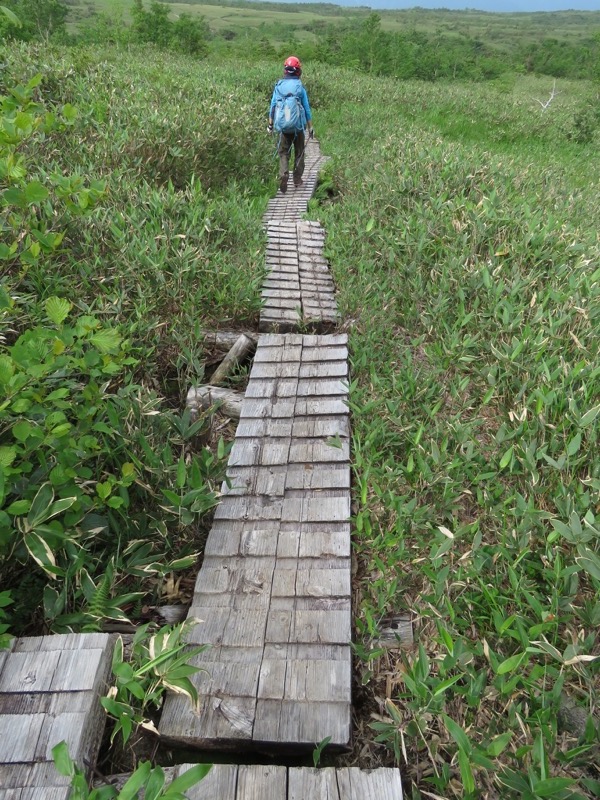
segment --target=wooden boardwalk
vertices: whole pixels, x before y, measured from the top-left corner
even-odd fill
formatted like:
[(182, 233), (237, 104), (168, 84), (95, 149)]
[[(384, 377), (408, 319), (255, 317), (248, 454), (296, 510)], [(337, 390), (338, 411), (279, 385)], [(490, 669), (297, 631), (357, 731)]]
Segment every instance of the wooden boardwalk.
[(308, 202), (314, 193), (318, 180), (319, 171), (328, 159), (321, 154), (318, 142), (314, 140), (307, 140), (305, 156), (305, 169), (303, 177), (303, 185), (295, 188), (291, 180), (287, 192), (283, 194), (279, 193), (269, 201), (264, 218), (265, 223), (278, 220), (293, 221), (301, 219), (308, 209)]
[[(203, 781), (186, 793), (189, 800), (402, 800), (402, 789), (399, 771), (395, 769), (379, 769), (371, 771), (363, 771), (356, 768), (329, 768), (319, 769), (253, 765), (249, 766), (225, 765), (215, 765)], [(178, 767), (177, 774), (186, 771), (191, 765)]]
[[(164, 740), (195, 748), (267, 749), (292, 754), (311, 749), (330, 736), (330, 749), (347, 750), (351, 737), (351, 644), (350, 475), (347, 337), (340, 334), (325, 335), (338, 321), (333, 284), (323, 252), (324, 233), (319, 224), (301, 220), (315, 187), (322, 158), (317, 142), (308, 142), (305, 184), (271, 200), (266, 217), (268, 244), (261, 332), (219, 506), (208, 538), (189, 616), (198, 619), (189, 642), (209, 645), (194, 661), (204, 669), (193, 677), (199, 692), (200, 708), (193, 711), (188, 700), (170, 693), (159, 725)], [(0, 800), (66, 800), (70, 791), (67, 780), (54, 770), (51, 749), (64, 739), (79, 766), (95, 764), (105, 718), (98, 698), (105, 693), (112, 652), (111, 637), (102, 633), (16, 639), (9, 651), (0, 651)], [(185, 794), (192, 800), (402, 800), (399, 770), (320, 769), (268, 766), (216, 765), (206, 779)], [(311, 334), (289, 333), (299, 328)]]
[(201, 699), (200, 714), (192, 714), (187, 699), (176, 695), (168, 697), (160, 724), (161, 734), (176, 743), (200, 747), (312, 746), (329, 735), (333, 746), (344, 749), (350, 743), (351, 681), (350, 536), (350, 473), (346, 335), (269, 334), (260, 336), (227, 473), (228, 479), (205, 549), (205, 560), (198, 577), (190, 616), (202, 619), (191, 635), (191, 642), (212, 645), (195, 660), (207, 670), (193, 677)]
[(268, 272), (262, 291), (263, 303), (260, 319), (260, 331), (296, 331), (301, 326), (306, 330), (321, 332), (333, 329), (339, 320), (335, 296), (335, 288), (326, 260), (323, 255), (324, 232), (319, 223), (306, 221), (282, 222), (270, 222), (267, 227), (268, 240), (266, 260)]
[(104, 727), (105, 715), (98, 698), (105, 693), (112, 655), (112, 640), (109, 635), (91, 633), (36, 637), (13, 640), (11, 649), (0, 651), (0, 800), (61, 800), (69, 795), (69, 780), (56, 772), (51, 753), (52, 748), (64, 739), (67, 743), (71, 757), (81, 766), (95, 763)]

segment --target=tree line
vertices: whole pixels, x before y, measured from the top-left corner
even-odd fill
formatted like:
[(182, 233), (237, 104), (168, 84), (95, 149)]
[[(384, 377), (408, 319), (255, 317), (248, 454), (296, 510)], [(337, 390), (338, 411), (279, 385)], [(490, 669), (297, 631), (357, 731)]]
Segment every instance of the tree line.
[(549, 37), (537, 41), (517, 43), (509, 50), (464, 34), (426, 33), (412, 29), (393, 32), (384, 29), (377, 13), (361, 14), (342, 23), (326, 24), (322, 19), (301, 27), (313, 34), (314, 41), (299, 43), (296, 38), (297, 28), (290, 17), (290, 24), (248, 29), (242, 33), (235, 30), (212, 33), (204, 17), (183, 13), (172, 19), (171, 6), (155, 0), (144, 6), (143, 0), (133, 0), (130, 24), (126, 25), (121, 17), (99, 13), (81, 21), (75, 34), (66, 34), (68, 7), (62, 0), (5, 0), (5, 6), (19, 18), (21, 25), (6, 17), (0, 18), (0, 38), (32, 39), (42, 37), (55, 37), (67, 42), (151, 43), (159, 47), (201, 57), (213, 50), (221, 56), (256, 61), (266, 58), (278, 58), (289, 50), (298, 51), (303, 58), (346, 67), (378, 76), (393, 76), (401, 79), (486, 81), (497, 78), (506, 73), (534, 73), (560, 78), (600, 80), (600, 32), (591, 32), (588, 38), (573, 41)]

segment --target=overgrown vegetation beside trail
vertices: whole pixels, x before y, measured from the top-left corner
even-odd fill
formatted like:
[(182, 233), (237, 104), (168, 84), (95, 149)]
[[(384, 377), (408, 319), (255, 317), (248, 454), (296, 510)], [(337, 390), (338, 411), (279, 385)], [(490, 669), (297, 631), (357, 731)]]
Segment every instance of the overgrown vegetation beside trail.
[[(1, 150), (2, 198), (0, 387), (0, 563), (2, 591), (12, 591), (12, 602), (3, 608), (13, 632), (97, 628), (105, 619), (141, 618), (165, 595), (177, 598), (175, 571), (194, 565), (206, 516), (215, 503), (227, 451), (222, 441), (215, 453), (205, 447), (210, 426), (205, 418), (194, 424), (180, 411), (190, 381), (203, 379), (204, 352), (199, 327), (252, 324), (258, 313), (262, 237), (261, 214), (271, 163), (270, 145), (259, 135), (263, 98), (257, 90), (234, 108), (221, 100), (235, 89), (235, 73), (223, 69), (218, 78), (193, 64), (131, 51), (126, 64), (119, 54), (88, 50), (61, 51), (31, 45), (11, 48), (4, 55)], [(231, 114), (242, 110), (250, 122), (233, 143)]]
[[(355, 541), (362, 597), (356, 621), (358, 727), (355, 762), (401, 765), (408, 798), (584, 798), (598, 796), (598, 626), (600, 622), (599, 285), (597, 128), (588, 113), (597, 103), (597, 85), (563, 81), (545, 112), (551, 81), (512, 75), (494, 84), (431, 84), (370, 77), (310, 62), (304, 73), (324, 154), (332, 156), (309, 216), (321, 220), (351, 343)], [(180, 411), (188, 384), (202, 379), (206, 354), (198, 332), (204, 327), (251, 327), (257, 319), (263, 263), (262, 212), (275, 187), (274, 143), (264, 133), (266, 106), (280, 66), (202, 63), (153, 49), (65, 48), (27, 44), (4, 48), (1, 103), (0, 390), (0, 642), (12, 631), (89, 629), (122, 615), (139, 621), (164, 594), (178, 596), (178, 569), (192, 563), (217, 495), (227, 447), (217, 436), (208, 444), (208, 419), (193, 425)], [(416, 646), (402, 654), (370, 650), (382, 617), (404, 611), (414, 618)]]
[[(508, 92), (371, 81), (335, 73), (342, 99), (324, 109), (315, 122), (332, 161), (321, 189), (325, 203), (313, 209), (327, 229), (327, 247), (350, 332), (356, 551), (361, 565), (363, 603), (357, 619), (357, 662), (363, 689), (356, 692), (373, 716), (359, 733), (356, 751), (370, 751), (373, 765), (385, 760), (384, 747), (404, 770), (408, 797), (573, 798), (598, 796), (600, 567), (599, 352), (600, 309), (599, 168), (592, 148), (566, 144), (561, 132), (590, 87), (572, 83), (545, 113), (534, 101), (538, 89), (528, 81)], [(415, 620), (415, 648), (393, 654), (369, 647), (384, 616), (405, 612)]]

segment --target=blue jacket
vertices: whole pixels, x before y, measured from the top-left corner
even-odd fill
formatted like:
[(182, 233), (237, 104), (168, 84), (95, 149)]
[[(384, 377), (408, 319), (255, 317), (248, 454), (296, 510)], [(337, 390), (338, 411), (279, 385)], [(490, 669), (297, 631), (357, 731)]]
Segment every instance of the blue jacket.
[(273, 92), (269, 114), (269, 118), (273, 120), (274, 111), (279, 94), (285, 95), (290, 92), (297, 93), (297, 83), (300, 83), (301, 88), (298, 96), (306, 115), (307, 122), (312, 120), (312, 115), (306, 91), (299, 78), (293, 77), (286, 77), (277, 82)]

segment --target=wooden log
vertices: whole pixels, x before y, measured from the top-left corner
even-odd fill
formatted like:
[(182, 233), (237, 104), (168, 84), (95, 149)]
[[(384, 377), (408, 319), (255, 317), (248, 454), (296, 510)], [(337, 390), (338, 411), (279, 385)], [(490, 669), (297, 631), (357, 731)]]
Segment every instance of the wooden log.
[(236, 366), (240, 364), (256, 347), (256, 341), (245, 334), (241, 334), (237, 339), (219, 366), (213, 374), (211, 380), (213, 385), (218, 385), (231, 375)]
[(222, 330), (212, 331), (204, 329), (200, 331), (200, 335), (205, 346), (210, 346), (221, 352), (228, 352), (242, 335), (244, 335), (251, 340), (254, 346), (256, 346), (257, 336), (253, 331), (236, 331)]
[(190, 410), (192, 417), (197, 416), (200, 409), (207, 409), (214, 405), (218, 404), (221, 411), (226, 415), (235, 419), (239, 419), (241, 411), (241, 406), (243, 398), (242, 394), (226, 388), (209, 385), (202, 385), (197, 387), (192, 387), (188, 392), (186, 405)]

